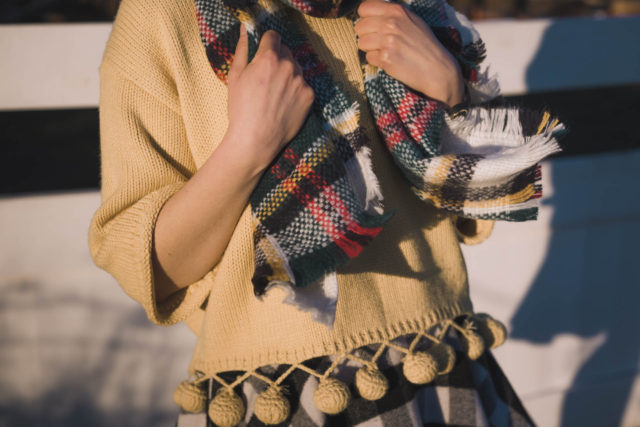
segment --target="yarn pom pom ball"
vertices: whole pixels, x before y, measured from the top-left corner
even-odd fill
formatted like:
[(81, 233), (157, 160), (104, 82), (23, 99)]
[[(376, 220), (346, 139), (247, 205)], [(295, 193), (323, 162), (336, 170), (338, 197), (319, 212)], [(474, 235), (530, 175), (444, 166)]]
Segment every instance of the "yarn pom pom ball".
[(474, 323), (478, 332), (484, 340), (486, 346), (490, 348), (495, 348), (501, 345), (505, 342), (507, 335), (506, 327), (499, 321), (484, 313), (474, 315)]
[(359, 393), (364, 399), (373, 401), (382, 398), (386, 393), (388, 389), (388, 382), (385, 376), (376, 368), (368, 367), (366, 366), (361, 368), (356, 372), (355, 379), (355, 384)]
[(327, 414), (334, 415), (340, 413), (346, 408), (350, 398), (350, 394), (347, 386), (342, 382), (334, 378), (326, 378), (321, 380), (313, 395), (313, 400), (317, 408), (321, 411)]
[(284, 396), (279, 387), (275, 386), (271, 386), (257, 397), (254, 404), (254, 413), (259, 420), (268, 425), (280, 424), (288, 418), (290, 411), (290, 401)]
[(485, 349), (485, 344), (481, 336), (468, 328), (463, 334), (465, 339), (461, 340), (463, 349), (468, 356), (471, 360), (475, 360), (479, 358), (483, 353)]
[(188, 381), (182, 381), (176, 389), (173, 395), (174, 402), (186, 411), (195, 413), (204, 411), (206, 406), (206, 393), (204, 389)]
[(442, 342), (436, 343), (429, 349), (429, 354), (430, 352), (435, 359), (437, 364), (438, 374), (441, 375), (449, 373), (453, 368), (455, 364), (456, 358), (455, 351), (452, 346), (449, 345)]
[(231, 427), (235, 426), (241, 422), (245, 412), (245, 408), (243, 400), (236, 394), (233, 391), (223, 388), (217, 394), (210, 404), (208, 412), (210, 418), (218, 427)]
[(416, 352), (414, 353), (410, 353), (405, 356), (403, 363), (403, 372), (408, 381), (415, 384), (425, 384), (433, 380), (437, 376), (438, 370), (438, 365), (436, 359), (430, 354), (422, 352)]

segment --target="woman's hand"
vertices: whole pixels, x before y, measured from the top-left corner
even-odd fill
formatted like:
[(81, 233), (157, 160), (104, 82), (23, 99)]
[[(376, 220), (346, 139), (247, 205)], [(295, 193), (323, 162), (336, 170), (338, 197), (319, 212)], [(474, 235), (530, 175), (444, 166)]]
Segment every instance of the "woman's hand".
[(229, 98), (228, 103), (229, 127), (225, 141), (231, 141), (243, 156), (246, 156), (258, 173), (262, 172), (280, 151), (299, 131), (306, 118), (314, 98), (313, 90), (304, 81), (300, 67), (287, 47), (283, 45), (277, 32), (269, 31), (263, 34), (256, 54), (252, 61), (248, 63), (248, 40), (246, 29), (242, 28), (234, 59), (228, 75)]
[(435, 100), (440, 101), (451, 107), (461, 102), (464, 95), (464, 85), (459, 66), (451, 54), (442, 46), (422, 19), (398, 3), (388, 3), (381, 0), (366, 0), (357, 8), (360, 19), (354, 27), (359, 38), (358, 47), (365, 52), (368, 62), (383, 69), (386, 73), (410, 87)]

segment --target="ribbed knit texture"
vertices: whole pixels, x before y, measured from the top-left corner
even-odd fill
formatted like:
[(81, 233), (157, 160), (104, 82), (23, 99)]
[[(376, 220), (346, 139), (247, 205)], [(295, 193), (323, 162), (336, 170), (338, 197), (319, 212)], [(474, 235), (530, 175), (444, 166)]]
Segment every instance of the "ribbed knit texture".
[(153, 322), (166, 325), (185, 320), (199, 336), (190, 370), (211, 373), (234, 369), (248, 370), (264, 364), (297, 362), (422, 330), (444, 319), (471, 312), (467, 281), (455, 226), (455, 218), (423, 203), (412, 193), (378, 137), (363, 99), (363, 84), (352, 25), (348, 19), (299, 18), (316, 51), (330, 67), (335, 79), (362, 105), (361, 123), (372, 142), (373, 162), (385, 199), (385, 208), (397, 213), (378, 237), (357, 259), (338, 271), (339, 297), (334, 330), (311, 320), (311, 316), (281, 302), (283, 293), (275, 288), (262, 302), (255, 298), (251, 284), (253, 252), (250, 210), (245, 208), (223, 257), (211, 273), (160, 305), (155, 302), (151, 253), (153, 229), (160, 208), (211, 155), (227, 130), (226, 88), (212, 72), (199, 36), (192, 0), (123, 0), (100, 68), (101, 82), (102, 205), (96, 213), (90, 228), (90, 248), (96, 264), (111, 273), (131, 297), (142, 305)]

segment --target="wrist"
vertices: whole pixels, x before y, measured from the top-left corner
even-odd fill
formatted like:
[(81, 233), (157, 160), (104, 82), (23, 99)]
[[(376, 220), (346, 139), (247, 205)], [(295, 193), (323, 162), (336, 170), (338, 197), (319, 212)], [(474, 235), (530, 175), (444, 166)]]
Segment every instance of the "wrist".
[(260, 177), (270, 163), (265, 157), (263, 148), (267, 145), (257, 137), (238, 132), (238, 133), (228, 130), (216, 151), (220, 160), (233, 167), (237, 174), (244, 176), (248, 179), (252, 179)]
[(451, 83), (450, 88), (449, 95), (444, 102), (447, 108), (452, 108), (455, 106), (464, 102), (466, 98), (466, 86), (461, 76), (456, 72), (456, 79)]

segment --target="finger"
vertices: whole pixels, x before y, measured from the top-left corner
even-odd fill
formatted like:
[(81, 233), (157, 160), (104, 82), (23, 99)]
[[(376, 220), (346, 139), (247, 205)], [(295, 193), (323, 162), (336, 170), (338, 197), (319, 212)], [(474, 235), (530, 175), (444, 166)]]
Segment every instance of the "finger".
[(358, 38), (358, 49), (366, 52), (374, 50), (381, 50), (384, 46), (384, 35), (377, 33), (370, 33)]
[(366, 58), (368, 63), (375, 66), (381, 68), (388, 73), (390, 72), (389, 56), (383, 52), (379, 50), (374, 50), (366, 53)]
[(300, 66), (298, 62), (296, 61), (291, 52), (286, 45), (282, 44), (281, 43), (280, 50), (281, 58), (290, 62), (294, 65), (294, 75), (301, 74), (302, 71)]
[(372, 33), (376, 33), (390, 29), (396, 26), (389, 23), (387, 17), (375, 16), (368, 17), (359, 19), (355, 25), (355, 30), (356, 34), (360, 37), (366, 34)]
[(366, 59), (369, 64), (377, 66), (380, 66), (379, 56), (380, 52), (378, 51), (370, 51), (366, 53)]
[(238, 42), (228, 75), (228, 79), (230, 83), (234, 81), (239, 74), (245, 69), (248, 63), (248, 36), (244, 24), (241, 24), (240, 29), (240, 34)]
[(402, 16), (406, 15), (406, 10), (400, 3), (393, 3), (381, 0), (365, 0), (358, 8), (358, 15), (362, 18), (373, 16)]
[(270, 30), (264, 33), (260, 41), (256, 55), (262, 55), (267, 52), (271, 51), (275, 52), (279, 57), (280, 55), (281, 39), (279, 34), (275, 30)]
[(287, 59), (288, 59), (295, 62), (295, 61), (291, 52), (286, 45), (282, 44), (281, 44), (279, 48), (280, 54), (282, 58)]
[(384, 7), (385, 2), (381, 0), (366, 0), (361, 3), (358, 7), (357, 12), (360, 18), (371, 16), (382, 16), (381, 8)]
[(421, 28), (427, 29), (430, 33), (431, 32), (429, 27), (422, 18), (421, 18), (413, 12), (411, 10), (405, 9), (405, 13), (414, 24)]

